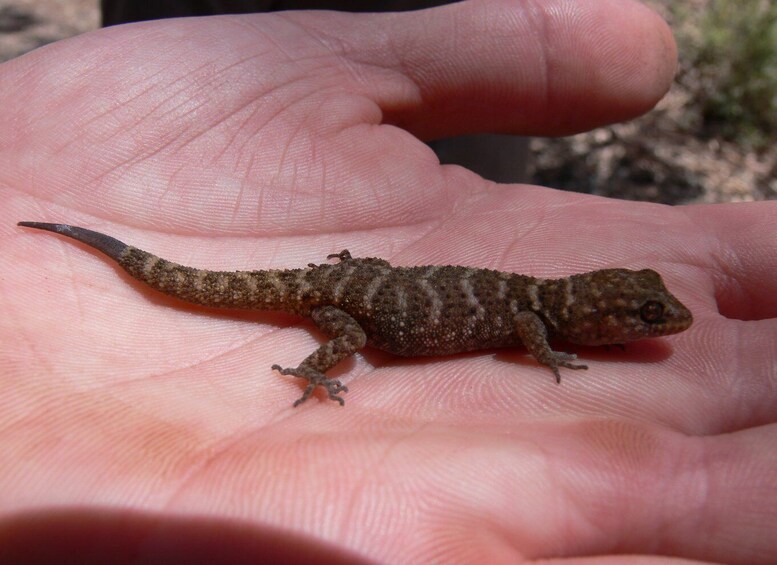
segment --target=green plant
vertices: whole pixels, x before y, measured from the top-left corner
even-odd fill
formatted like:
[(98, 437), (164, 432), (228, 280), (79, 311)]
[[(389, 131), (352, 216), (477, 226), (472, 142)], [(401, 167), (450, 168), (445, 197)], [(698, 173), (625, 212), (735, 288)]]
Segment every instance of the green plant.
[(773, 140), (777, 131), (777, 3), (767, 0), (743, 2), (736, 0), (710, 0), (706, 13), (702, 16), (696, 41), (698, 45), (691, 57), (691, 63), (699, 80), (696, 95), (700, 98), (702, 123), (707, 133), (718, 133), (724, 137), (759, 148)]

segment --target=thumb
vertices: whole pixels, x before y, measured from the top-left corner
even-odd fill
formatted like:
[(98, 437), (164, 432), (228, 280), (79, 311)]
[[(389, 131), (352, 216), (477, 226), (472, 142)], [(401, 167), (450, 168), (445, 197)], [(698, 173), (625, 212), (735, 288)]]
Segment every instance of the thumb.
[(384, 122), (392, 123), (425, 138), (486, 131), (538, 135), (563, 135), (631, 118), (650, 110), (669, 88), (676, 65), (676, 48), (670, 29), (660, 17), (642, 4), (631, 1), (552, 0), (540, 2), (505, 0), (466, 1), (424, 11), (345, 18), (340, 15), (312, 18), (305, 23), (324, 37), (348, 37), (336, 43), (334, 49), (353, 65), (353, 80), (381, 106)]

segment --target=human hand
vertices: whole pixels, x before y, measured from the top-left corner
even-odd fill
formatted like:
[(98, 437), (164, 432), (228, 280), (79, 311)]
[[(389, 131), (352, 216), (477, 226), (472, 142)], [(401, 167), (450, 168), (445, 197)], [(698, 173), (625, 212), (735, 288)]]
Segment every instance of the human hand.
[[(105, 30), (47, 47), (0, 67), (0, 191), (3, 234), (0, 273), (0, 445), (0, 555), (61, 554), (75, 545), (98, 555), (266, 557), (270, 547), (278, 556), (408, 562), (528, 559), (619, 554), (663, 555), (732, 562), (769, 562), (777, 552), (771, 531), (777, 509), (774, 474), (775, 291), (772, 204), (677, 208), (608, 200), (536, 187), (493, 185), (458, 167), (442, 166), (419, 139), (477, 131), (559, 135), (631, 117), (648, 109), (667, 89), (674, 66), (674, 46), (665, 26), (641, 6), (622, 1), (589, 3), (466, 2), (420, 13), (391, 15), (298, 13), (156, 22)], [(14, 227), (17, 220), (61, 221), (96, 229), (175, 261), (210, 269), (298, 268), (347, 247), (355, 256), (380, 256), (398, 265), (458, 263), (551, 277), (606, 267), (654, 267), (695, 315), (695, 326), (679, 336), (630, 345), (626, 352), (579, 349), (588, 372), (562, 372), (562, 386), (522, 351), (402, 360), (368, 349), (331, 373), (349, 385), (345, 409), (319, 396), (292, 410), (301, 383), (270, 371), (271, 364), (294, 366), (318, 344), (310, 325), (282, 316), (188, 308), (136, 285), (103, 257), (67, 242)]]

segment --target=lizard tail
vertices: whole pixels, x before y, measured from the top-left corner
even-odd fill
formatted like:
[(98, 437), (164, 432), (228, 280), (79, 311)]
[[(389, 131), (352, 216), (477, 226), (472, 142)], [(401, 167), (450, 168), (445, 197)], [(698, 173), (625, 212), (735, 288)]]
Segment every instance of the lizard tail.
[(44, 230), (56, 233), (72, 238), (98, 250), (114, 260), (118, 262), (122, 254), (128, 247), (128, 245), (114, 238), (104, 234), (84, 228), (63, 224), (21, 221), (16, 225), (20, 226)]
[(104, 234), (87, 229), (64, 224), (32, 222), (19, 222), (18, 225), (57, 233), (74, 239), (100, 251), (115, 261), (132, 277), (163, 293), (191, 303), (214, 307), (228, 307), (250, 309), (277, 310), (295, 313), (298, 309), (298, 301), (300, 278), (311, 269), (296, 269), (281, 271), (235, 271), (229, 272), (195, 269), (166, 260)]

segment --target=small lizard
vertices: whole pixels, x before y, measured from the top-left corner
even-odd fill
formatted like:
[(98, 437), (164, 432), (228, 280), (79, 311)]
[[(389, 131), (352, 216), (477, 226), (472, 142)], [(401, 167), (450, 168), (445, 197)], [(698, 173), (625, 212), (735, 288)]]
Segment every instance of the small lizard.
[(294, 407), (306, 401), (318, 386), (324, 387), (329, 397), (343, 405), (347, 387), (324, 373), (368, 344), (399, 356), (436, 356), (476, 350), (524, 345), (538, 362), (549, 367), (560, 383), (559, 367), (587, 369), (586, 365), (573, 363), (577, 356), (552, 350), (547, 340), (557, 338), (581, 345), (615, 345), (643, 338), (674, 334), (690, 328), (693, 314), (667, 290), (659, 274), (653, 270), (604, 269), (557, 279), (544, 279), (487, 269), (456, 266), (394, 267), (380, 258), (353, 258), (347, 249), (326, 258), (339, 261), (297, 269), (224, 272), (196, 269), (173, 263), (98, 232), (65, 224), (18, 222), (22, 226), (50, 231), (75, 239), (108, 255), (133, 277), (163, 293), (191, 303), (214, 307), (281, 311), (309, 318), (330, 338), (294, 369), (272, 365), (272, 369), (307, 380), (307, 386)]

